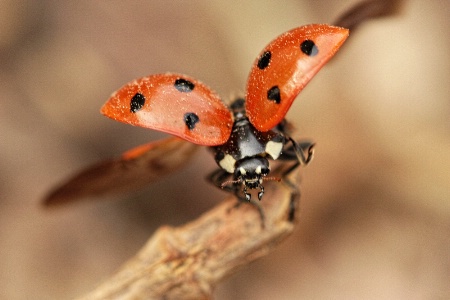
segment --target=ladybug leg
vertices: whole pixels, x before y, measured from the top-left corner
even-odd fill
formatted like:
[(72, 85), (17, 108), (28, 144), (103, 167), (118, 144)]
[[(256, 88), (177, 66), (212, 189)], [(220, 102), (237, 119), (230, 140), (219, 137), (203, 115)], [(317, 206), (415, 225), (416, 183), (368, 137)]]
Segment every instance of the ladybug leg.
[(248, 187), (244, 186), (243, 191), (243, 193), (245, 197), (245, 199), (244, 197), (245, 201), (250, 202), (251, 200), (251, 194), (247, 192), (247, 188)]
[[(256, 207), (260, 216), (261, 222), (261, 227), (264, 228), (265, 226), (265, 214), (263, 209), (259, 201), (254, 201), (256, 200), (251, 199), (251, 194), (247, 192), (247, 188), (245, 185), (244, 187), (241, 194), (239, 187), (240, 184), (233, 184), (236, 188), (234, 194), (238, 200), (237, 203), (233, 206), (233, 210), (235, 208), (241, 207), (239, 206), (244, 203), (248, 203)], [(262, 197), (263, 192), (264, 194), (264, 189), (261, 185), (261, 192), (258, 193), (258, 197), (260, 201)]]
[[(263, 209), (259, 202), (259, 201), (255, 201), (251, 198), (251, 194), (247, 192), (247, 188), (248, 187), (244, 186), (243, 190), (244, 198), (240, 192), (239, 187), (237, 190), (235, 194), (235, 195), (239, 201), (238, 201), (234, 207), (235, 208), (239, 207), (242, 203), (249, 203), (256, 207), (258, 210), (260, 216), (261, 222), (261, 227), (264, 228), (265, 226), (265, 214)], [(258, 194), (258, 197), (260, 201), (261, 199), (264, 192), (264, 187), (263, 189), (262, 185), (260, 186), (261, 190)]]
[(261, 201), (262, 198), (264, 193), (264, 189), (263, 185), (259, 184), (261, 185), (259, 185), (260, 191), (258, 194), (258, 199)]
[(306, 166), (312, 160), (313, 156), (313, 151), (314, 143), (307, 141), (301, 141), (297, 142), (289, 137), (288, 139), (293, 144), (285, 150), (282, 155), (279, 159), (284, 160), (291, 161), (295, 160), (296, 162), (290, 167), (282, 173), (283, 183), (287, 185), (291, 191), (291, 196), (288, 216), (288, 220), (292, 222), (294, 221), (301, 193), (297, 185), (292, 182), (288, 177), (289, 174), (297, 168), (302, 165)]
[(264, 230), (265, 226), (265, 214), (263, 209), (259, 202), (257, 202), (253, 200), (249, 201), (249, 203), (256, 207), (260, 216), (261, 224), (261, 226)]
[[(241, 190), (242, 183), (235, 182), (225, 185), (223, 183), (231, 178), (233, 174), (231, 174), (222, 169), (217, 169), (211, 173), (207, 176), (207, 180), (215, 186), (230, 193), (234, 194), (238, 201), (236, 203), (231, 209), (239, 208), (241, 204), (245, 203), (249, 203), (257, 208), (260, 216), (261, 221), (261, 225), (264, 229), (265, 223), (265, 215), (262, 207), (259, 202), (257, 202), (251, 199), (251, 194), (247, 192), (247, 187), (245, 187)], [(264, 188), (260, 187), (261, 191), (258, 193), (258, 197), (260, 200), (264, 192)]]
[(307, 165), (312, 160), (314, 152), (314, 148), (315, 144), (308, 141), (301, 141), (297, 142), (290, 137), (286, 138), (291, 142), (291, 146), (285, 149), (279, 159), (284, 160), (296, 160), (302, 165)]
[(240, 190), (239, 188), (239, 184), (235, 184), (235, 183), (223, 185), (224, 182), (229, 181), (232, 177), (233, 175), (222, 169), (217, 169), (209, 174), (207, 177), (207, 181), (217, 187), (230, 193), (232, 193), (236, 195), (238, 194)]
[(308, 142), (297, 144), (293, 139), (292, 142), (296, 144), (298, 146), (297, 149), (300, 149), (295, 153), (300, 152), (302, 155), (304, 152), (305, 151), (307, 155), (306, 157), (303, 156), (302, 158), (306, 158), (304, 159), (306, 160), (302, 160), (303, 165), (308, 165), (313, 158), (314, 154), (314, 148), (315, 144), (313, 143)]
[[(207, 176), (207, 180), (215, 186), (227, 192), (234, 194), (239, 201), (237, 202), (236, 207), (240, 206), (240, 203), (251, 202), (251, 195), (247, 191), (244, 186), (244, 193), (241, 193), (241, 188), (240, 190), (241, 183), (235, 182), (230, 181), (230, 178), (232, 178), (233, 174), (231, 174), (222, 169), (217, 169)], [(223, 183), (228, 181), (231, 182), (223, 186)]]
[(299, 202), (301, 194), (300, 190), (297, 185), (292, 182), (288, 177), (289, 174), (294, 170), (300, 166), (300, 162), (297, 161), (297, 162), (288, 169), (282, 173), (282, 182), (291, 190), (289, 206), (288, 219), (291, 223), (295, 220), (295, 216)]
[[(297, 142), (291, 138), (291, 134), (294, 130), (293, 126), (284, 118), (277, 126), (277, 130), (281, 133), (286, 137), (286, 145), (289, 140), (292, 145), (286, 149), (283, 149), (283, 153), (280, 159), (287, 160), (293, 160), (296, 158), (300, 163), (305, 165), (309, 163), (313, 156), (313, 151), (314, 143), (306, 140), (301, 140)], [(305, 157), (305, 152), (307, 154)]]

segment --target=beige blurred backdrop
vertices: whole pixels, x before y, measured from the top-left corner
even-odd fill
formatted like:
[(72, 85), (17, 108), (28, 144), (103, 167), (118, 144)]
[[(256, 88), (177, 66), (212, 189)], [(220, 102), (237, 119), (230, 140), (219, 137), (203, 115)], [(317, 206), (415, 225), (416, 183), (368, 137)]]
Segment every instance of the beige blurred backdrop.
[[(179, 225), (192, 219), (216, 204), (225, 194), (208, 185), (203, 177), (216, 167), (213, 158), (203, 148), (187, 168), (133, 194), (111, 197), (104, 201), (88, 201), (51, 211), (44, 211), (38, 203), (48, 190), (63, 179), (90, 164), (165, 135), (111, 121), (99, 115), (99, 108), (113, 91), (134, 78), (168, 71), (185, 73), (203, 81), (225, 97), (243, 91), (251, 64), (261, 49), (280, 33), (303, 24), (331, 22), (358, 0), (228, 1), (23, 1), (1, 0), (0, 9), (0, 299), (70, 299), (90, 291), (137, 251), (161, 224)], [(316, 77), (300, 95), (287, 116), (298, 127), (297, 136), (312, 138), (317, 144), (315, 160), (302, 173), (302, 197), (300, 219), (296, 232), (273, 253), (244, 268), (217, 288), (216, 299), (450, 299), (450, 36), (450, 1), (405, 1), (400, 15), (368, 22), (352, 34), (339, 53)]]

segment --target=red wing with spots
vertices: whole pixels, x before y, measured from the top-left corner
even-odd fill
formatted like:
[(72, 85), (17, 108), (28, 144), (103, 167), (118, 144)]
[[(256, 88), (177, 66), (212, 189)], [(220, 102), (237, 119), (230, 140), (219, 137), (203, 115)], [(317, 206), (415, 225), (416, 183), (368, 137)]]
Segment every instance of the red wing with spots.
[(103, 114), (115, 120), (172, 134), (190, 142), (201, 145), (212, 146), (224, 144), (230, 136), (233, 122), (231, 113), (221, 100), (219, 96), (202, 83), (186, 76), (177, 74), (160, 74), (141, 78), (127, 84), (113, 94), (101, 110)]
[(190, 158), (198, 146), (175, 137), (171, 137), (163, 140), (143, 145), (128, 151), (119, 158), (101, 162), (81, 172), (51, 192), (44, 200), (45, 206), (53, 206), (82, 199), (82, 198), (135, 190), (155, 181), (172, 172), (178, 169), (188, 162)]
[(349, 31), (344, 28), (321, 24), (322, 25), (308, 25), (297, 28), (282, 34), (265, 47), (253, 65), (248, 80), (246, 90), (246, 111), (251, 123), (258, 129), (262, 131), (268, 131), (280, 123), (285, 116), (297, 95), (330, 58), (336, 53), (349, 35)]

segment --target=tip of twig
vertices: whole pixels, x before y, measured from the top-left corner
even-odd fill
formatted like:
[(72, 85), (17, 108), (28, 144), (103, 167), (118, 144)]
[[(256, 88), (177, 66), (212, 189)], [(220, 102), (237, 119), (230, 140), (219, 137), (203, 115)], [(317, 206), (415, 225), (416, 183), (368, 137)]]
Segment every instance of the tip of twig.
[(400, 12), (403, 0), (367, 0), (358, 3), (352, 7), (339, 17), (333, 24), (342, 27), (346, 28), (353, 32), (362, 24), (371, 19), (373, 19), (391, 16), (398, 14)]

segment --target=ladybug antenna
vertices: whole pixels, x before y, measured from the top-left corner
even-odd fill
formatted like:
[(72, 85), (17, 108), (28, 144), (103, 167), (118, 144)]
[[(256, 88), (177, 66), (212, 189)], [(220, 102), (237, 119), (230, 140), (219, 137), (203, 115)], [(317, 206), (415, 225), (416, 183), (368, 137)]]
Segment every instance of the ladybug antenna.
[(229, 180), (222, 182), (220, 186), (222, 189), (226, 187), (225, 186), (229, 184), (242, 183), (242, 180), (240, 179), (236, 180)]
[(274, 181), (281, 182), (281, 178), (279, 177), (263, 177), (262, 179), (265, 181)]

